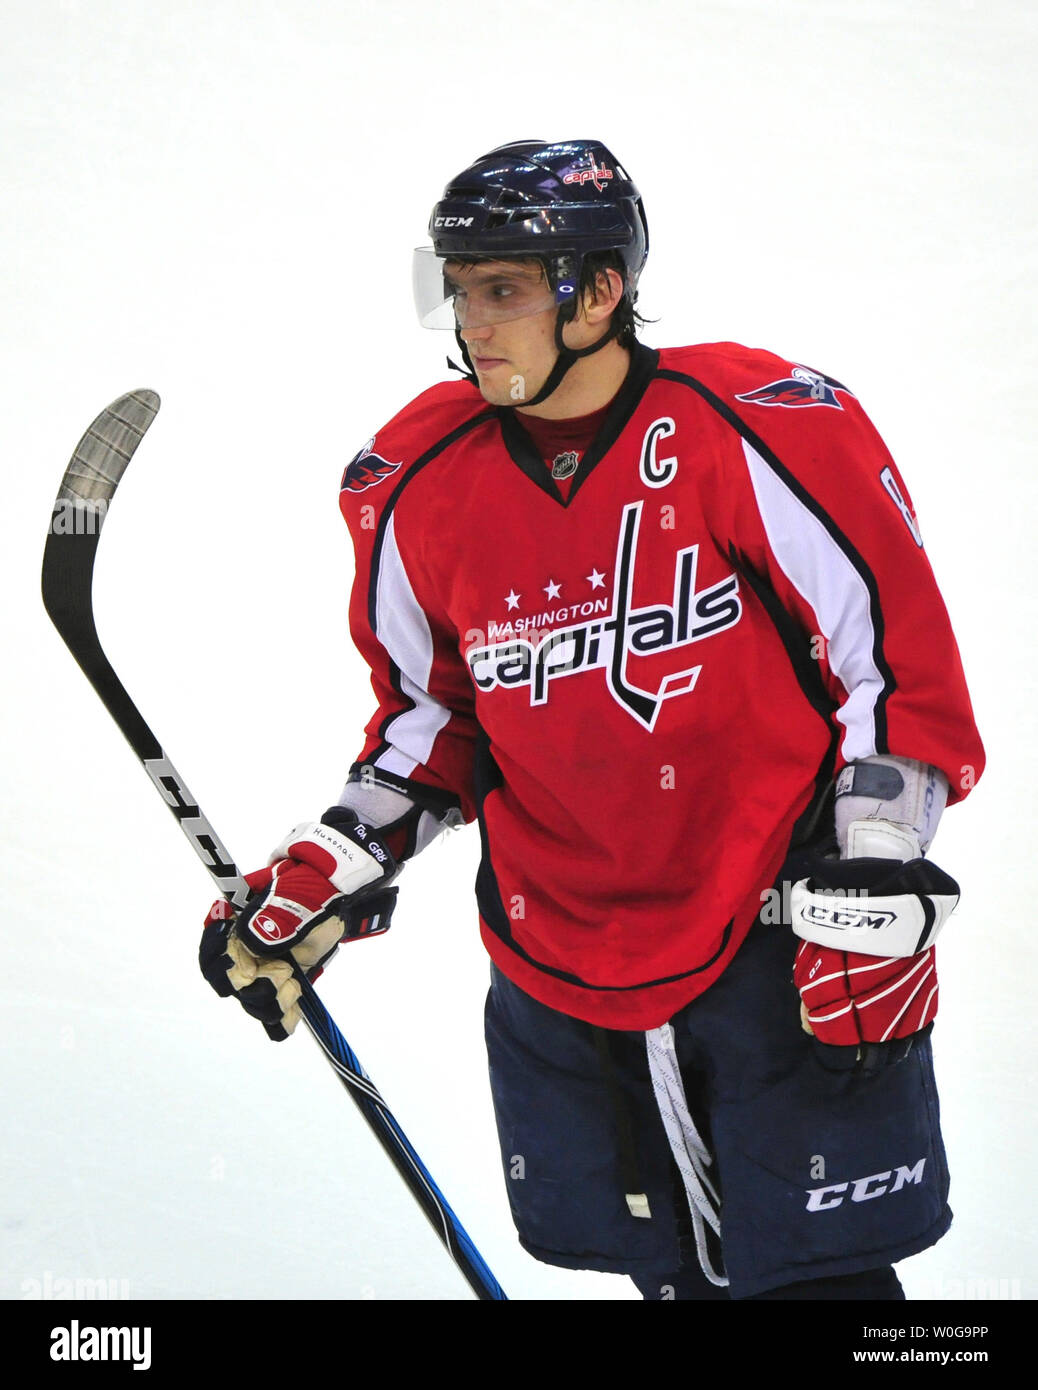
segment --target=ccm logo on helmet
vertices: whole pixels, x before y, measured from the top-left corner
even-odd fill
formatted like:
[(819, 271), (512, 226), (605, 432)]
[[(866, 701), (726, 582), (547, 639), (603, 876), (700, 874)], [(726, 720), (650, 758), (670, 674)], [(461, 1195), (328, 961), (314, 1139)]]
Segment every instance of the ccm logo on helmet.
[(473, 222), (473, 217), (445, 216), (437, 216), (434, 219), (434, 227), (453, 227), (457, 226), (462, 227), (470, 226)]

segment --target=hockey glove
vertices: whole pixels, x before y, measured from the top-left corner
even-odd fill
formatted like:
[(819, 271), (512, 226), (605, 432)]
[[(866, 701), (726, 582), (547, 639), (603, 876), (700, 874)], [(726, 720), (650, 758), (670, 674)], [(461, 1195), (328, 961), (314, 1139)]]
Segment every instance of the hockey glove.
[(349, 810), (335, 806), (317, 823), (297, 826), (272, 854), (268, 867), (245, 877), (253, 893), (237, 918), (226, 900), (218, 900), (207, 915), (199, 953), (200, 969), (220, 997), (235, 997), (276, 1042), (287, 1038), (299, 1022), (300, 986), (294, 970), (298, 967), (315, 980), (340, 943), (378, 934), (388, 929), (398, 889), (388, 887), (398, 868), (381, 840)]
[(793, 978), (801, 998), (801, 1023), (819, 1041), (819, 1058), (835, 1069), (857, 1064), (868, 1072), (907, 1056), (916, 1038), (928, 1032), (937, 1011), (938, 991), (934, 939), (958, 901), (958, 884), (930, 862), (919, 858), (903, 865), (887, 859), (856, 859), (824, 862), (813, 876), (794, 885), (791, 898), (793, 929), (803, 939), (796, 956)]

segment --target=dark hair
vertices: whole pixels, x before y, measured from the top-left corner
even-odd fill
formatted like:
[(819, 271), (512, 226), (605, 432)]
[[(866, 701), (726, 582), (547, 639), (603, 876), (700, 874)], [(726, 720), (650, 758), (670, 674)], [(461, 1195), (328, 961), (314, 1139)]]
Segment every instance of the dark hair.
[(613, 321), (616, 328), (616, 338), (621, 347), (630, 348), (635, 344), (638, 329), (648, 321), (635, 310), (637, 290), (631, 293), (626, 284), (626, 269), (620, 253), (614, 249), (587, 253), (582, 260), (580, 288), (581, 296), (588, 293), (595, 294), (598, 276), (609, 269), (617, 271), (625, 287), (623, 295), (613, 313)]

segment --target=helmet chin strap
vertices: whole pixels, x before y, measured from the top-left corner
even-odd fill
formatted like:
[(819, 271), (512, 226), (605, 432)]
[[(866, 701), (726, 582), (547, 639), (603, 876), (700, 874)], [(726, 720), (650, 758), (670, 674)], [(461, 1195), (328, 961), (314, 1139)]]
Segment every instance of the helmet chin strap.
[(563, 338), (563, 323), (572, 319), (573, 313), (567, 314), (564, 320), (564, 310), (572, 306), (561, 306), (557, 313), (554, 336), (558, 356), (541, 390), (532, 398), (516, 402), (515, 408), (533, 406), (541, 403), (558, 388), (565, 374), (579, 359), (597, 352), (616, 336), (618, 331), (615, 313), (611, 318), (609, 328), (601, 338), (584, 349), (572, 349), (565, 345)]
[[(565, 310), (573, 306), (560, 306), (556, 315), (554, 338), (557, 354), (556, 360), (539, 392), (533, 398), (516, 401), (513, 405), (502, 408), (523, 408), (539, 404), (557, 389), (567, 371), (580, 359), (596, 352), (618, 335), (617, 314), (612, 315), (609, 328), (601, 338), (583, 349), (568, 348), (563, 339), (563, 325), (573, 317), (572, 311), (564, 317)], [(455, 328), (455, 335), (463, 360), (469, 371), (461, 373), (463, 377), (478, 386), (478, 380), (459, 328)], [(453, 370), (462, 372), (448, 357), (448, 366)]]
[(446, 360), (449, 368), (460, 373), (463, 378), (469, 381), (478, 388), (478, 379), (467, 350), (467, 346), (461, 336), (461, 327), (455, 326), (455, 338), (467, 371), (458, 366), (448, 356)]

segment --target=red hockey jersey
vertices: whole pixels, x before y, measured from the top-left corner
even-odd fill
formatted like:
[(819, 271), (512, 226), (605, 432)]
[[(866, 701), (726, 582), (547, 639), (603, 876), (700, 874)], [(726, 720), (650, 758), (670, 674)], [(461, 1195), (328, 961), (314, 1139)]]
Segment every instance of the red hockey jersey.
[(983, 755), (956, 645), (903, 480), (853, 393), (829, 377), (762, 351), (723, 344), (656, 351), (637, 345), (627, 378), (563, 497), (514, 410), (490, 407), (468, 381), (438, 384), (408, 405), (347, 465), (340, 502), (357, 550), (350, 629), (371, 670), (378, 706), (353, 771), (479, 821), (484, 851), (476, 887), (484, 945), (504, 973), (532, 996), (561, 1011), (611, 1028), (644, 1029), (660, 1025), (717, 978), (745, 936), (793, 840), (843, 763), (881, 751), (933, 763), (950, 779), (950, 801), (960, 800), (982, 771)]

